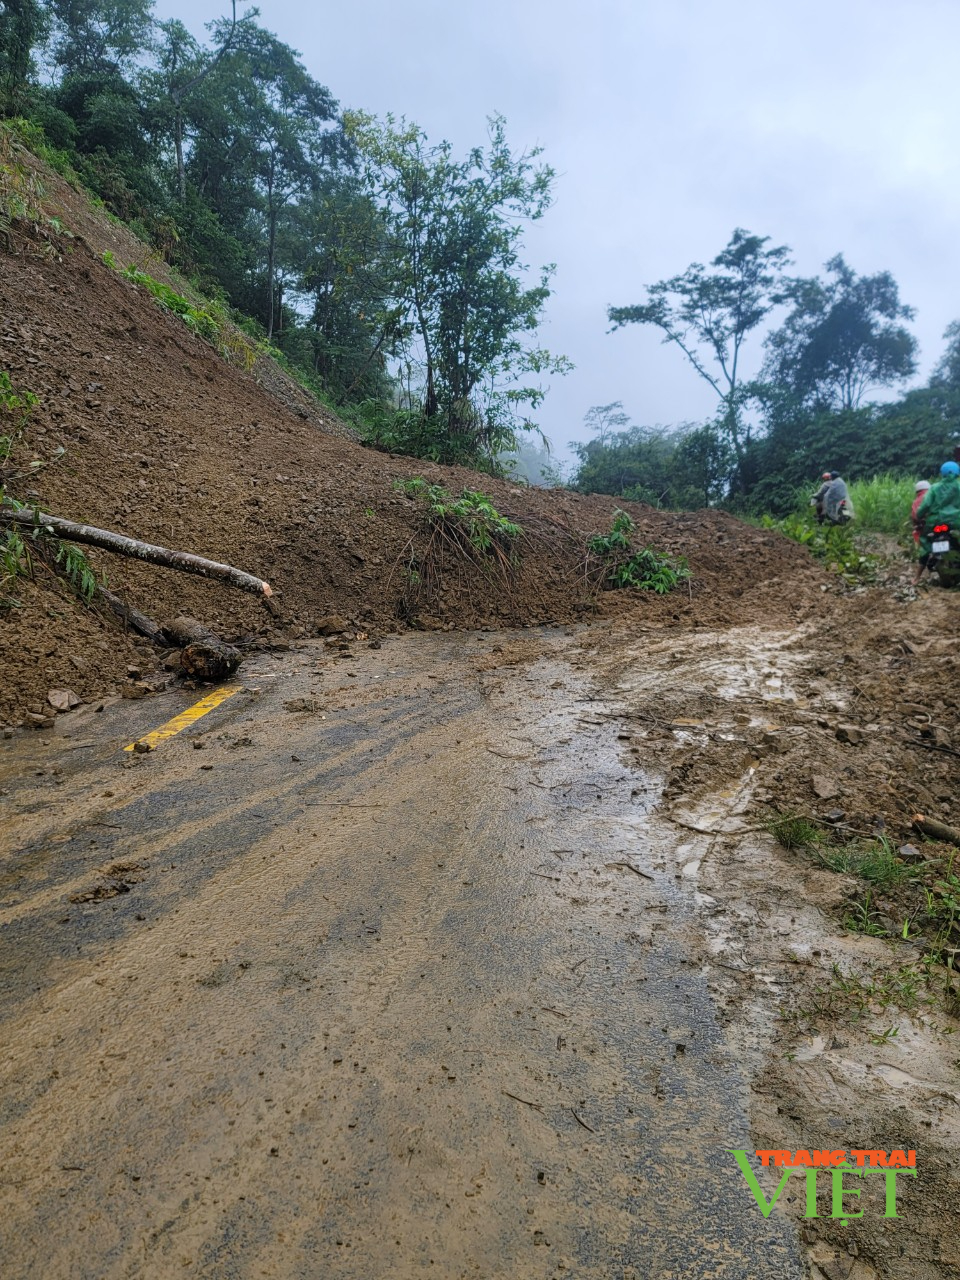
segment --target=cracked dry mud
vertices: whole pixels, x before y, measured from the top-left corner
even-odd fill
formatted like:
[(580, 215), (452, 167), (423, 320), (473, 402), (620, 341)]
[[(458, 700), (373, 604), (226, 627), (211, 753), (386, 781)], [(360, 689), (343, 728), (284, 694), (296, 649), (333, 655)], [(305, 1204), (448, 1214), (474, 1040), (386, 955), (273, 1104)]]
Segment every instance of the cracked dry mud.
[[(837, 916), (842, 880), (779, 848), (763, 830), (756, 796), (801, 785), (792, 753), (831, 769), (835, 739), (815, 739), (817, 700), (853, 698), (842, 661), (825, 682), (823, 636), (754, 626), (676, 636), (616, 627), (396, 638), (335, 657), (317, 643), (247, 661), (241, 693), (146, 757), (121, 748), (188, 705), (185, 691), (76, 716), (48, 748), (35, 738), (0, 744), (6, 830), (18, 848), (2, 865), (0, 1211), (5, 1275), (21, 1277), (648, 1277), (945, 1277), (958, 1275), (955, 1157), (960, 1086), (951, 1021), (943, 1012), (868, 1014), (817, 1038), (792, 1016), (835, 976), (891, 964), (889, 943), (843, 932)], [(888, 1221), (869, 1187), (859, 1221), (806, 1220), (800, 1183), (763, 1219), (727, 1153), (730, 1147), (915, 1147), (922, 1180), (901, 1187), (898, 1220)], [(879, 767), (843, 779), (852, 813), (865, 807)], [(895, 1018), (900, 1034), (871, 1042)]]

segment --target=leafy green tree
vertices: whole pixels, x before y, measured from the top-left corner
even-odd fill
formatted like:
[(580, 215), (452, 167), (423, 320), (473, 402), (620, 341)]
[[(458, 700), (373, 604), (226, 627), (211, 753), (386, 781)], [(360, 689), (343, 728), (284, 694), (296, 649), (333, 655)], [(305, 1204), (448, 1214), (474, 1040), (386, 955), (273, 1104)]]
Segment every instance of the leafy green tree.
[(784, 246), (767, 248), (769, 237), (759, 237), (737, 227), (724, 250), (707, 267), (694, 262), (681, 274), (647, 287), (647, 302), (638, 305), (608, 308), (608, 316), (615, 329), (634, 323), (651, 325), (663, 332), (663, 342), (676, 344), (694, 369), (718, 395), (718, 427), (741, 463), (751, 439), (751, 426), (743, 410), (753, 391), (742, 375), (741, 357), (744, 341), (767, 317), (775, 306), (784, 301), (786, 282), (783, 273), (789, 261), (789, 249)]
[(789, 297), (794, 306), (782, 326), (768, 337), (764, 378), (792, 402), (817, 410), (850, 411), (858, 409), (868, 391), (900, 384), (915, 372), (916, 340), (902, 322), (913, 319), (914, 311), (900, 303), (898, 288), (890, 272), (858, 277), (840, 254), (825, 264), (830, 279), (797, 279), (790, 284)]
[(403, 332), (403, 311), (391, 300), (389, 275), (385, 268), (387, 241), (383, 215), (363, 188), (360, 180), (349, 172), (322, 172), (313, 190), (292, 209), (281, 244), (281, 258), (296, 275), (295, 291), (309, 309), (311, 366), (327, 391), (340, 402), (389, 394), (385, 374), (387, 354), (392, 351)]
[(464, 161), (454, 160), (449, 142), (431, 146), (421, 128), (388, 116), (383, 123), (361, 113), (349, 113), (345, 120), (348, 134), (360, 152), (367, 189), (384, 212), (391, 297), (401, 317), (392, 354), (401, 361), (420, 366), (423, 384), (421, 409), (425, 419), (439, 425), (437, 443), (442, 460), (492, 458), (515, 442), (515, 430), (533, 428), (527, 415), (544, 397), (539, 375), (566, 372), (569, 363), (523, 340), (537, 328), (547, 298), (552, 267), (541, 270), (538, 283), (528, 287), (520, 252), (524, 221), (539, 219), (550, 205), (554, 173), (549, 167), (536, 164), (540, 149), (514, 155), (507, 143), (503, 118), (491, 117), (488, 147), (475, 147)]
[(149, 46), (153, 27), (153, 0), (47, 0), (53, 19), (52, 55), (61, 78), (73, 76), (100, 76), (131, 67)]
[(15, 116), (23, 113), (27, 106), (29, 95), (29, 82), (35, 70), (34, 51), (44, 40), (49, 26), (49, 13), (40, 0), (0, 0), (0, 115)]
[(617, 401), (604, 405), (592, 406), (587, 412), (584, 418), (584, 426), (589, 434), (591, 443), (604, 447), (615, 433), (626, 431), (630, 424), (630, 416), (624, 411), (622, 401)]
[(931, 377), (930, 386), (938, 388), (960, 390), (960, 320), (952, 322), (945, 331), (944, 337), (946, 348)]
[(157, 24), (156, 68), (147, 76), (158, 103), (157, 117), (165, 124), (173, 143), (175, 160), (177, 197), (182, 206), (186, 199), (186, 175), (185, 152), (189, 122), (196, 113), (196, 101), (205, 82), (229, 51), (237, 32), (236, 0), (232, 0), (232, 15), (230, 21), (220, 24), (220, 42), (213, 50), (204, 50), (179, 19), (172, 19)]
[[(281, 222), (295, 203), (311, 189), (323, 167), (341, 162), (346, 150), (341, 133), (335, 128), (338, 106), (328, 91), (309, 75), (296, 52), (248, 18), (237, 24), (228, 53), (220, 58), (193, 102), (195, 139), (186, 172), (227, 228), (235, 234), (258, 241), (261, 253), (261, 300), (250, 299), (250, 308), (262, 315), (269, 338), (276, 322), (277, 243)], [(224, 20), (214, 25), (214, 44), (221, 48), (231, 39), (232, 23)]]

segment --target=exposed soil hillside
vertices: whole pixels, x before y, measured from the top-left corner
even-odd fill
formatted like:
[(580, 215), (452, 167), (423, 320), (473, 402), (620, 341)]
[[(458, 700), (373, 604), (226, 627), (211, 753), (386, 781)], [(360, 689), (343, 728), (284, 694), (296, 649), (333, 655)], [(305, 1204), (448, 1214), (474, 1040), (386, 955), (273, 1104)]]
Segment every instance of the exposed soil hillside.
[[(27, 456), (49, 461), (62, 448), (66, 456), (37, 472), (30, 495), (45, 510), (236, 565), (272, 582), (283, 613), (278, 625), (255, 600), (206, 581), (102, 555), (93, 557), (114, 591), (159, 622), (186, 611), (229, 636), (314, 633), (317, 619), (334, 613), (370, 632), (406, 625), (459, 627), (568, 621), (594, 608), (582, 574), (585, 536), (609, 528), (613, 500), (534, 491), (464, 471), (377, 453), (358, 445), (326, 411), (306, 413), (283, 374), (272, 379), (273, 396), (249, 373), (230, 365), (147, 294), (101, 261), (107, 247), (120, 265), (143, 258), (145, 248), (121, 229), (98, 218), (65, 183), (46, 175), (57, 198), (51, 209), (75, 236), (39, 241), (17, 236), (13, 252), (0, 255), (0, 363), (18, 387), (40, 397), (26, 434)], [(694, 575), (689, 587), (662, 599), (606, 593), (599, 608), (636, 610), (667, 625), (730, 622), (762, 612), (792, 617), (821, 581), (805, 553), (785, 540), (716, 512), (674, 515), (635, 508), (639, 535), (663, 551), (687, 556)], [(134, 652), (112, 627), (53, 597), (48, 583), (20, 590), (22, 608), (6, 612), (0, 634), (0, 724), (14, 723), (51, 688), (66, 685), (84, 697), (98, 696), (123, 681)], [(525, 530), (520, 566), (510, 582), (449, 560), (435, 591), (411, 590), (410, 557), (422, 554), (423, 503), (395, 491), (394, 482), (417, 474), (455, 490), (478, 487)]]
[[(25, 494), (46, 510), (236, 565), (273, 583), (281, 616), (226, 586), (102, 554), (94, 558), (116, 593), (160, 622), (186, 611), (252, 650), (237, 696), (157, 751), (119, 751), (199, 698), (182, 690), (62, 717), (55, 734), (23, 733), (0, 746), (0, 890), (7, 1056), (0, 1209), (24, 1276), (239, 1273), (369, 1275), (386, 1255), (375, 1225), (389, 1221), (394, 1274), (455, 1273), (607, 1275), (610, 1257), (644, 1259), (636, 1274), (692, 1274), (709, 1249), (711, 1275), (759, 1275), (749, 1256), (771, 1257), (760, 1219), (718, 1211), (734, 1201), (717, 1147), (916, 1149), (922, 1181), (902, 1188), (900, 1222), (888, 1222), (877, 1185), (862, 1217), (831, 1219), (825, 1181), (815, 1221), (804, 1193), (788, 1190), (767, 1226), (804, 1247), (811, 1280), (956, 1280), (958, 920), (955, 839), (960, 728), (960, 592), (912, 588), (910, 566), (895, 555), (872, 589), (845, 587), (792, 542), (717, 512), (669, 514), (632, 506), (639, 542), (688, 559), (693, 577), (667, 596), (600, 590), (585, 568), (587, 536), (609, 529), (614, 500), (537, 490), (365, 449), (269, 362), (249, 372), (228, 363), (101, 259), (146, 265), (143, 247), (47, 176), (67, 238), (16, 229), (0, 259), (0, 370), (40, 398), (17, 461), (40, 463)], [(163, 657), (75, 598), (41, 562), (0, 617), (0, 726), (38, 721), (49, 689), (70, 688), (95, 707)], [(480, 488), (523, 530), (517, 567), (485, 568), (465, 552), (430, 555), (424, 503), (394, 485), (416, 475), (452, 490)], [(491, 635), (382, 636), (403, 629), (498, 629)], [(668, 1163), (679, 1151), (694, 1156), (678, 1183)], [(800, 1275), (798, 1253), (774, 1271)]]

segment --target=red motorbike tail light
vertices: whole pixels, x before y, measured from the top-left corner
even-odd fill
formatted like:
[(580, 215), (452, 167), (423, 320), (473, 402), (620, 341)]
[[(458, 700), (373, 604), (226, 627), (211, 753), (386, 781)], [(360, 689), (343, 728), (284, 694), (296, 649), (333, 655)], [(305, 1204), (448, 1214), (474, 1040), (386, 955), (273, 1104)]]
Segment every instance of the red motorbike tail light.
[(936, 533), (944, 533), (949, 532), (949, 526), (944, 524), (935, 526), (933, 532)]

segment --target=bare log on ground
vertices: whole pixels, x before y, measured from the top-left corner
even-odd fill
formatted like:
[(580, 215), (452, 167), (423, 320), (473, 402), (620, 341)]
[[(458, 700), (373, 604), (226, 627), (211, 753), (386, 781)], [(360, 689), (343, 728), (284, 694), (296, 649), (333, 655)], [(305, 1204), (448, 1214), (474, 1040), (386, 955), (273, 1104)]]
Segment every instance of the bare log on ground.
[(184, 672), (194, 678), (206, 681), (216, 681), (224, 679), (233, 674), (239, 666), (242, 659), (239, 650), (221, 640), (217, 635), (195, 619), (185, 616), (181, 616), (163, 626), (162, 631), (169, 642), (181, 648), (180, 665)]
[(960, 846), (960, 830), (920, 814), (915, 814), (912, 819), (913, 825), (922, 833), (935, 840), (954, 844)]
[(123, 601), (101, 585), (97, 590), (97, 597), (103, 601), (112, 613), (122, 622), (125, 627), (145, 637), (157, 645), (163, 645), (164, 641), (161, 627), (143, 613)]
[(209, 560), (195, 555), (150, 544), (93, 526), (80, 524), (43, 512), (0, 505), (0, 521), (30, 528), (40, 527), (67, 541), (95, 546), (128, 557), (216, 580), (239, 589), (261, 596), (266, 602), (274, 595), (269, 583), (232, 566)]

